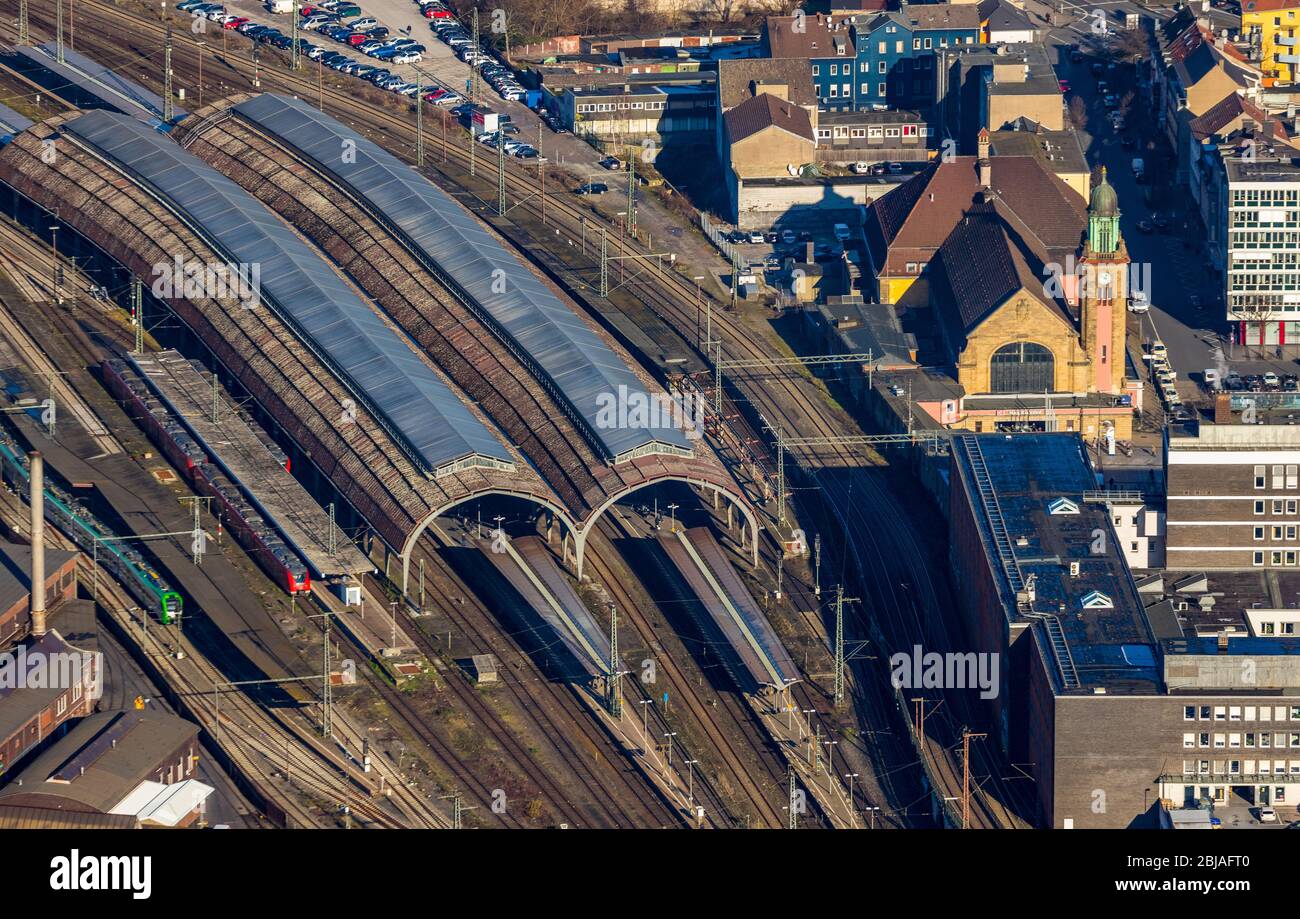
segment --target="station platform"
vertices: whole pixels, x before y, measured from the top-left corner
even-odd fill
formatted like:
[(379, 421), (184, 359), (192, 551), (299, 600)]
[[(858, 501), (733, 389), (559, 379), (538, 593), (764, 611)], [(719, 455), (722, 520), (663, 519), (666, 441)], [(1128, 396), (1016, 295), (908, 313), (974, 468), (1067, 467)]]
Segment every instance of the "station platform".
[(226, 475), (239, 485), (256, 509), (277, 529), (287, 544), (305, 560), (314, 578), (322, 579), (366, 573), (375, 569), (372, 561), (337, 530), (332, 551), (329, 544), (330, 520), (325, 510), (288, 471), (263, 434), (258, 433), (218, 388), (214, 415), (214, 387), (187, 358), (175, 351), (164, 351), (152, 355), (130, 355), (127, 360)]
[(660, 534), (658, 538), (662, 548), (701, 603), (707, 616), (701, 624), (733, 650), (736, 659), (727, 662), (730, 672), (745, 692), (754, 692), (764, 688), (782, 689), (797, 678), (797, 670), (782, 643), (740, 579), (710, 530), (705, 526)]

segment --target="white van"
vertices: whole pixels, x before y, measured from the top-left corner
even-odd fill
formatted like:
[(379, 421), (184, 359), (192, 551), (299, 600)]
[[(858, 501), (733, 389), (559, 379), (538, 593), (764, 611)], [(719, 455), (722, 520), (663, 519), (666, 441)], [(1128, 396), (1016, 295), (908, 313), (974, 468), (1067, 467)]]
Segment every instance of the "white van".
[(1136, 314), (1140, 314), (1148, 312), (1150, 308), (1150, 300), (1145, 290), (1134, 290), (1131, 295), (1128, 301), (1128, 311)]
[(1203, 379), (1206, 387), (1212, 390), (1216, 390), (1220, 388), (1220, 376), (1218, 370), (1214, 369), (1205, 369), (1203, 372)]
[(837, 240), (841, 242), (847, 241), (851, 235), (849, 228), (845, 223), (838, 223), (834, 225), (834, 235)]

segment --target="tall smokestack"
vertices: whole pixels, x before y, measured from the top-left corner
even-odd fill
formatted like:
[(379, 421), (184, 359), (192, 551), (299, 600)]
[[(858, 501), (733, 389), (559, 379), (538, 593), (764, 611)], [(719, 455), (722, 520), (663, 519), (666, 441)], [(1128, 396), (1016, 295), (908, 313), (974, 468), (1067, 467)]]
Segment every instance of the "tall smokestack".
[(46, 626), (44, 532), (43, 467), (43, 458), (39, 452), (34, 451), (29, 454), (30, 466), (31, 549), (32, 553), (31, 584), (31, 608), (32, 636), (39, 638), (47, 632)]

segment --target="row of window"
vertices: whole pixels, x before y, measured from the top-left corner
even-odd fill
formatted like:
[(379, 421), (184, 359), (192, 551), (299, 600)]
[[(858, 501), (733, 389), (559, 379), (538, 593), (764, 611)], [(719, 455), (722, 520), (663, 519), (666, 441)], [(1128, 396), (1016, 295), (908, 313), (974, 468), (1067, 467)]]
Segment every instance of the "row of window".
[(1243, 248), (1290, 248), (1300, 245), (1300, 234), (1293, 230), (1233, 230), (1229, 236), (1231, 243), (1230, 247), (1234, 249)]
[(1234, 749), (1244, 748), (1249, 749), (1275, 749), (1295, 748), (1300, 749), (1300, 732), (1266, 732), (1220, 733), (1201, 732), (1199, 733), (1184, 733), (1183, 738), (1183, 747), (1187, 749), (1197, 748)]
[[(1207, 798), (1219, 803), (1226, 801), (1226, 790), (1224, 786), (1201, 786), (1199, 798), (1196, 794), (1196, 786), (1188, 785), (1184, 787), (1185, 802), (1192, 804), (1201, 799)], [(1275, 786), (1273, 790), (1272, 802), (1277, 803), (1286, 803), (1286, 786)], [(1261, 790), (1267, 792), (1267, 787)]]
[[(590, 103), (578, 104), (576, 108), (578, 113), (602, 112), (621, 110), (635, 110), (658, 111), (664, 110), (666, 104), (664, 100), (655, 101), (607, 103)], [(673, 109), (681, 107), (710, 108), (714, 107), (714, 99), (701, 98), (688, 105), (682, 100), (674, 101)]]
[(1295, 498), (1288, 498), (1284, 500), (1278, 497), (1271, 500), (1255, 500), (1255, 516), (1260, 517), (1264, 516), (1264, 508), (1269, 507), (1269, 512), (1279, 516), (1283, 513), (1288, 516), (1294, 515), (1300, 504)]
[(845, 127), (837, 126), (833, 128), (818, 128), (817, 135), (819, 139), (836, 139), (851, 138), (856, 139), (903, 138), (929, 137), (929, 127), (910, 124), (892, 127)]
[[(1300, 486), (1300, 466), (1293, 464), (1276, 464), (1271, 467), (1273, 489), (1295, 489)], [(1254, 465), (1254, 488), (1261, 489), (1266, 487), (1268, 465)]]
[[(1272, 567), (1296, 567), (1300, 560), (1295, 550), (1276, 550), (1268, 553), (1268, 565)], [(1265, 551), (1254, 551), (1252, 557), (1252, 564), (1257, 567), (1265, 565)]]
[[(1295, 542), (1297, 535), (1297, 527), (1293, 525), (1286, 526), (1273, 526), (1268, 529), (1269, 540)], [(1264, 526), (1254, 526), (1253, 531), (1253, 537), (1256, 542), (1265, 540), (1266, 529)]]
[(1231, 190), (1229, 201), (1230, 208), (1284, 205), (1296, 206), (1300, 203), (1300, 191), (1293, 188), (1267, 188), (1250, 187)]
[[(827, 70), (829, 76), (841, 76), (848, 77), (853, 74), (853, 64), (847, 62), (841, 65), (832, 63), (828, 65)], [(917, 69), (924, 70), (933, 69), (934, 57), (924, 57), (917, 60)], [(876, 72), (883, 75), (889, 72), (892, 63), (884, 60), (876, 61)], [(871, 61), (858, 61), (858, 73), (865, 74), (871, 73)], [(821, 64), (811, 64), (811, 72), (813, 77), (819, 77), (821, 73)]]
[(1300, 721), (1300, 705), (1282, 706), (1240, 706), (1184, 705), (1183, 721), (1237, 721), (1284, 722), (1288, 720)]
[(1300, 775), (1300, 761), (1245, 761), (1237, 760), (1183, 760), (1183, 775), (1288, 775)]

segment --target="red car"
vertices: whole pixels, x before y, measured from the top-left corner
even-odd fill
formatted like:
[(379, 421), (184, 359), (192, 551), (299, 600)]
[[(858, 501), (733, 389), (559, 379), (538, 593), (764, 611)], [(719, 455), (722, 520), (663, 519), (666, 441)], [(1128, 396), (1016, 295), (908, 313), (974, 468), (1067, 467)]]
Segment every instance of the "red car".
[(371, 40), (370, 36), (362, 32), (355, 32), (346, 37), (346, 43), (352, 47), (357, 47), (366, 42)]
[(1060, 92), (1065, 93), (1070, 91), (1070, 84), (1068, 80), (1062, 79), (1059, 82), (1059, 88)]
[(446, 19), (451, 18), (452, 14), (445, 8), (433, 7), (424, 7), (424, 17), (432, 19)]
[(246, 17), (238, 17), (223, 23), (223, 28), (228, 30), (237, 28), (247, 23), (251, 20)]

